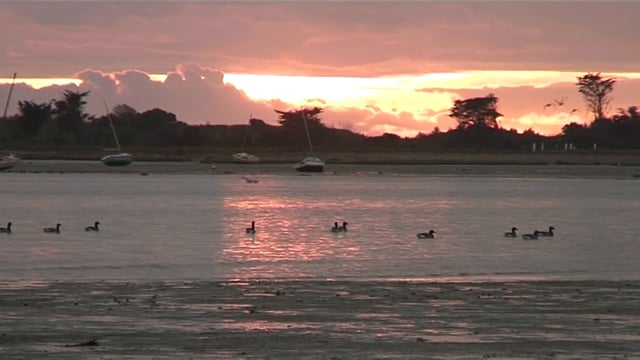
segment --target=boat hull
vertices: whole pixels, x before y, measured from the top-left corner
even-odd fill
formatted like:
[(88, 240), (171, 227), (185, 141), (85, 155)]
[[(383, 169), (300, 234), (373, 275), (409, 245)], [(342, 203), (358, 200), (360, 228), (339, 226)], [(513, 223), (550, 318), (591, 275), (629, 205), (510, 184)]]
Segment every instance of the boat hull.
[(307, 157), (294, 165), (294, 169), (299, 172), (313, 172), (318, 173), (323, 172), (325, 164), (324, 162), (318, 158), (312, 157)]
[(243, 164), (252, 164), (259, 163), (260, 161), (259, 157), (258, 157), (254, 155), (242, 152), (243, 153), (236, 153), (232, 155), (232, 160), (234, 163)]
[(132, 163), (132, 157), (130, 154), (126, 153), (121, 153), (119, 154), (113, 154), (107, 155), (101, 158), (101, 162), (105, 165), (110, 166), (124, 166), (128, 165)]
[(0, 170), (5, 170), (9, 169), (13, 167), (19, 162), (19, 158), (18, 158), (12, 154), (0, 158)]

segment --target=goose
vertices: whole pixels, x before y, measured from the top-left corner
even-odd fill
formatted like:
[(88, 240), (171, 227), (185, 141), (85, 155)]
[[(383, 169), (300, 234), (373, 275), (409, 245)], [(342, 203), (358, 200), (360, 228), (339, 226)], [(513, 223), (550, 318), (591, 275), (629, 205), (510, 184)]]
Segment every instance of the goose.
[(434, 238), (435, 231), (433, 230), (429, 230), (429, 232), (424, 232), (416, 234), (417, 238), (423, 239), (430, 238)]
[(334, 222), (334, 226), (331, 228), (331, 232), (337, 232), (341, 231), (340, 229), (340, 225), (339, 227), (338, 222)]
[(347, 227), (348, 223), (349, 222), (343, 221), (342, 226), (339, 227), (339, 231), (344, 231), (346, 232), (347, 231)]
[(0, 233), (6, 233), (10, 234), (11, 233), (11, 229), (12, 223), (10, 222), (9, 221), (6, 228), (0, 227)]
[(528, 240), (537, 239), (538, 237), (539, 232), (537, 231), (532, 232), (534, 233), (527, 234), (523, 234), (522, 237), (523, 239)]
[(44, 227), (43, 232), (48, 233), (60, 233), (60, 228), (61, 224), (59, 223), (57, 223), (55, 228), (45, 228)]
[(96, 220), (93, 226), (89, 226), (85, 227), (85, 231), (99, 231), (99, 226), (100, 222)]
[(246, 228), (246, 233), (249, 234), (254, 234), (256, 233), (255, 226), (255, 221), (253, 221), (251, 222), (251, 226), (250, 228)]
[(517, 236), (516, 231), (519, 230), (515, 227), (512, 227), (510, 232), (505, 232), (504, 235), (506, 237), (510, 237), (515, 238)]
[(539, 236), (546, 237), (553, 237), (554, 235), (553, 230), (555, 230), (556, 229), (552, 226), (551, 225), (548, 229), (548, 231), (540, 231), (536, 230)]

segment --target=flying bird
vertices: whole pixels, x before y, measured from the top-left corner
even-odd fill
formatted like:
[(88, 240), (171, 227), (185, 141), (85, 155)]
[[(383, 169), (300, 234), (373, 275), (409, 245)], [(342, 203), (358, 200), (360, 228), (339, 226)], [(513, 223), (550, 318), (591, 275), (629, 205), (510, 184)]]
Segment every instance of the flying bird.
[(554, 100), (555, 104), (558, 106), (562, 106), (564, 105), (566, 100), (567, 100), (567, 97), (565, 96), (563, 97), (559, 100)]

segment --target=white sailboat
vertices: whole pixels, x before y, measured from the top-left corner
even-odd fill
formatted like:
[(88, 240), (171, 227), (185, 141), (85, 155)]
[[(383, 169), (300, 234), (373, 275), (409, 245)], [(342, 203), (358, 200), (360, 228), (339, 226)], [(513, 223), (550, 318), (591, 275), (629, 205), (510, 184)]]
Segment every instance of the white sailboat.
[(124, 166), (128, 165), (132, 163), (132, 155), (128, 153), (121, 151), (120, 145), (118, 139), (112, 120), (111, 115), (105, 101), (105, 108), (107, 112), (108, 119), (110, 124), (117, 148), (115, 149), (106, 149), (104, 150), (115, 151), (117, 153), (105, 155), (100, 159), (102, 163), (108, 166)]
[(306, 157), (294, 165), (294, 169), (300, 172), (323, 172), (325, 164), (325, 162), (319, 158), (314, 154), (305, 114), (303, 109), (302, 116), (304, 125), (307, 137), (310, 153), (310, 155)]
[[(7, 154), (9, 155), (3, 155), (0, 159), (0, 170), (4, 170), (9, 169), (15, 166), (21, 159), (19, 158), (12, 153)], [(3, 114), (3, 119), (6, 119), (6, 115), (7, 113), (10, 100), (15, 83), (15, 80), (18, 73), (14, 73), (12, 81), (7, 97)]]
[[(241, 152), (239, 152), (232, 154), (232, 160), (234, 163), (245, 164), (254, 164), (260, 162), (260, 158), (252, 154), (245, 152), (245, 148), (248, 135), (251, 128), (251, 122), (249, 122), (249, 128), (248, 128), (244, 138)], [(251, 120), (251, 114), (248, 120)]]
[(0, 170), (6, 170), (11, 168), (15, 166), (20, 160), (20, 158), (16, 157), (14, 154), (10, 153), (10, 154), (2, 156), (2, 158), (0, 158)]

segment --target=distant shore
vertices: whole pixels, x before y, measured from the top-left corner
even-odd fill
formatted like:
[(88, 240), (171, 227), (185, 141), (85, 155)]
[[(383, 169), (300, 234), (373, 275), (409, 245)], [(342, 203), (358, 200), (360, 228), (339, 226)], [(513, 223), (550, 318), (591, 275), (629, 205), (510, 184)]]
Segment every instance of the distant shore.
[[(596, 178), (614, 178), (619, 179), (640, 178), (640, 151), (588, 151), (500, 152), (461, 151), (431, 152), (387, 152), (376, 150), (369, 151), (333, 152), (319, 150), (316, 154), (326, 161), (324, 175), (389, 175), (474, 176), (543, 177)], [(259, 164), (234, 164), (230, 156), (238, 149), (211, 149), (155, 148), (151, 149), (134, 149), (130, 151), (134, 159), (132, 165), (121, 167), (107, 167), (98, 160), (105, 152), (96, 150), (44, 150), (14, 151), (22, 160), (14, 167), (0, 173), (130, 173), (146, 175), (151, 174), (170, 174), (259, 175), (278, 174), (303, 175), (293, 170), (293, 164), (309, 154), (283, 149), (265, 149), (251, 152), (262, 159)]]
[[(403, 165), (458, 165), (462, 164), (473, 165), (595, 165), (640, 166), (640, 151), (635, 150), (569, 151), (546, 151), (542, 152), (510, 151), (483, 151), (479, 150), (455, 151), (389, 151), (377, 149), (366, 151), (317, 151), (317, 155), (330, 164), (354, 164)], [(194, 162), (223, 164), (232, 162), (231, 155), (238, 149), (173, 148), (142, 148), (126, 150), (133, 155), (135, 161), (152, 162)], [(69, 149), (65, 150), (17, 150), (13, 152), (24, 160), (75, 160), (94, 161), (105, 155), (105, 151), (89, 149), (76, 150)], [(302, 159), (308, 153), (286, 149), (266, 148), (247, 151), (260, 157), (262, 164), (292, 164)]]

